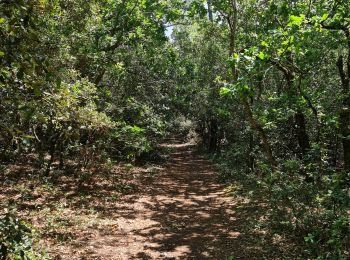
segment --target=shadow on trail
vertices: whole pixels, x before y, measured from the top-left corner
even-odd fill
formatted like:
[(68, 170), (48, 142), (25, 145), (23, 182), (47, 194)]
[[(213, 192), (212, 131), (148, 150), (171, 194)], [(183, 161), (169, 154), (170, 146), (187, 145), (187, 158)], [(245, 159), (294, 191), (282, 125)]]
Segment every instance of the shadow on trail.
[[(279, 259), (286, 247), (275, 245), (271, 234), (257, 234), (249, 224), (254, 220), (263, 216), (257, 211), (259, 201), (250, 201), (243, 206), (235, 199), (224, 193), (224, 186), (218, 183), (216, 174), (211, 164), (193, 151), (193, 145), (173, 143), (164, 147), (172, 150), (171, 159), (161, 171), (149, 176), (147, 172), (141, 172), (133, 179), (133, 175), (129, 173), (112, 176), (95, 176), (86, 184), (79, 186), (73, 176), (62, 176), (59, 181), (60, 185), (55, 192), (45, 191), (27, 198), (22, 194), (17, 207), (26, 212), (34, 209), (39, 212), (43, 205), (50, 208), (50, 215), (60, 205), (68, 204), (55, 213), (61, 228), (52, 232), (48, 230), (47, 239), (61, 234), (70, 237), (65, 243), (55, 245), (50, 251), (54, 259), (123, 259), (226, 259), (231, 256), (235, 259)], [(129, 178), (135, 181), (135, 190), (119, 198), (122, 193), (118, 190), (122, 181), (129, 185)], [(8, 189), (4, 191), (13, 197), (18, 196), (18, 191)], [(70, 224), (73, 220), (84, 225), (75, 229)], [(61, 220), (67, 220), (68, 226), (61, 225)]]
[[(224, 187), (217, 183), (212, 166), (205, 160), (192, 152), (190, 145), (175, 145), (176, 150), (172, 155), (172, 161), (168, 164), (164, 174), (152, 186), (152, 196), (142, 202), (145, 209), (145, 217), (153, 220), (153, 225), (140, 230), (133, 230), (133, 234), (143, 241), (147, 241), (142, 251), (130, 256), (130, 259), (226, 259), (231, 255), (236, 259), (252, 259), (262, 253), (262, 249), (256, 248), (249, 248), (248, 243), (251, 238), (244, 235), (242, 230), (245, 219), (237, 219), (234, 211), (231, 210), (230, 201), (223, 191)], [(253, 258), (250, 251), (255, 250)]]

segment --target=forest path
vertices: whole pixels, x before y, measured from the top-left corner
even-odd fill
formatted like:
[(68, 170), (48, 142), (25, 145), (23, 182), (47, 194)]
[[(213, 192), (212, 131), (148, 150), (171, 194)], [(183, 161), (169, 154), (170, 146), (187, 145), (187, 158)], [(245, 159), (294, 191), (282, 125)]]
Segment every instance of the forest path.
[(122, 205), (119, 205), (119, 234), (113, 236), (109, 249), (105, 248), (106, 244), (99, 248), (102, 250), (95, 255), (102, 255), (106, 253), (113, 259), (225, 259), (234, 255), (235, 259), (244, 257), (249, 248), (241, 248), (243, 240), (241, 234), (237, 229), (237, 220), (233, 209), (232, 200), (225, 195), (223, 185), (218, 184), (215, 172), (212, 165), (206, 160), (193, 152), (193, 147), (188, 144), (172, 144), (167, 146), (174, 149), (170, 161), (149, 188), (137, 195), (127, 196)]
[(172, 149), (171, 158), (162, 171), (156, 175), (151, 183), (143, 185), (142, 190), (134, 194), (126, 195), (110, 209), (111, 214), (104, 216), (111, 224), (100, 229), (93, 230), (94, 234), (82, 241), (85, 249), (80, 259), (229, 259), (230, 255), (237, 259), (258, 259), (256, 252), (256, 245), (250, 236), (244, 234), (247, 222), (245, 214), (235, 212), (235, 201), (226, 194), (224, 190), (225, 186), (218, 183), (215, 171), (210, 162), (194, 152), (193, 146), (186, 144), (171, 144), (166, 146)]

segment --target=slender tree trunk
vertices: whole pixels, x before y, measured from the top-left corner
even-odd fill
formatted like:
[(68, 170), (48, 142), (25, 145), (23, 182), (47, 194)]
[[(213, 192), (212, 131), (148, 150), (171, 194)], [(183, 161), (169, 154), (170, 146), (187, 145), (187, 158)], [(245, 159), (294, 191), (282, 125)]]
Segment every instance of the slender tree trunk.
[[(269, 162), (273, 169), (273, 170), (277, 170), (277, 163), (273, 155), (271, 146), (269, 142), (268, 138), (264, 130), (258, 123), (256, 119), (254, 118), (251, 106), (249, 102), (245, 97), (242, 100), (244, 111), (248, 121), (253, 129), (256, 131), (261, 140), (264, 152)], [(229, 53), (231, 57), (236, 51), (236, 42), (238, 15), (237, 4), (237, 0), (231, 0), (232, 15), (227, 17), (227, 21), (229, 26), (230, 32), (230, 44)], [(232, 77), (235, 82), (238, 78), (238, 73), (235, 65), (231, 69)]]
[(350, 31), (348, 26), (340, 24), (335, 25), (322, 23), (323, 28), (331, 30), (343, 31), (347, 45), (347, 56), (344, 62), (344, 55), (340, 55), (336, 63), (341, 81), (342, 93), (342, 107), (340, 110), (339, 115), (340, 127), (341, 139), (343, 148), (344, 168), (345, 171), (350, 171)]
[[(252, 127), (258, 134), (261, 140), (265, 154), (274, 171), (277, 167), (277, 163), (273, 155), (271, 146), (269, 142), (268, 138), (263, 128), (257, 122), (253, 115), (252, 108), (247, 99), (243, 98), (242, 101), (244, 109), (247, 119)], [(237, 11), (237, 0), (232, 0), (231, 5), (233, 13), (231, 17), (228, 18), (228, 22), (230, 29), (230, 48), (229, 53), (231, 57), (235, 53), (236, 49), (237, 20), (238, 16)], [(235, 81), (238, 77), (238, 73), (235, 65), (232, 68), (232, 76)]]
[[(236, 49), (236, 40), (238, 16), (237, 15), (237, 0), (233, 0), (231, 1), (232, 13), (233, 11), (232, 16), (228, 16), (227, 19), (230, 31), (230, 40), (229, 55), (231, 56), (235, 53)], [(232, 69), (232, 76), (234, 80), (237, 80), (238, 76), (237, 74), (237, 70), (235, 66), (233, 66)]]
[(349, 56), (347, 62), (347, 67), (348, 73), (346, 73), (344, 66), (344, 59), (342, 55), (339, 56), (337, 63), (337, 65), (342, 84), (342, 103), (343, 107), (341, 108), (340, 115), (340, 127), (342, 143), (343, 147), (344, 167), (345, 171), (350, 171), (350, 95), (349, 91), (350, 89), (350, 37), (349, 40)]
[(95, 78), (94, 80), (93, 78), (93, 82), (97, 87), (102, 80), (106, 72), (106, 69), (104, 68), (102, 69), (98, 72), (97, 73), (96, 77)]
[(213, 22), (213, 17), (212, 6), (212, 2), (211, 0), (207, 0), (207, 5), (208, 15), (209, 21)]
[(252, 133), (250, 131), (249, 136), (249, 145), (247, 155), (247, 164), (248, 168), (252, 173), (254, 170), (254, 157), (253, 153), (254, 141), (254, 137)]
[(337, 130), (334, 136), (334, 139), (333, 139), (335, 143), (332, 147), (333, 147), (333, 154), (332, 163), (333, 167), (337, 168), (338, 158), (338, 145), (339, 141), (338, 137), (339, 135), (338, 130)]
[(273, 169), (276, 170), (278, 165), (273, 155), (271, 146), (269, 142), (268, 138), (264, 130), (258, 123), (256, 119), (254, 118), (252, 110), (250, 105), (248, 101), (247, 100), (243, 100), (244, 110), (248, 120), (253, 129), (257, 132), (260, 138), (262, 143), (263, 149), (268, 160)]
[(64, 162), (64, 153), (65, 147), (64, 143), (60, 145), (59, 154), (59, 169), (63, 169), (65, 165)]
[[(294, 116), (295, 129), (297, 134), (297, 139), (300, 150), (301, 155), (304, 157), (310, 149), (310, 140), (309, 136), (307, 132), (306, 122), (306, 118), (301, 108), (299, 107), (296, 112)], [(298, 87), (295, 86), (295, 76), (292, 72), (288, 72), (286, 76), (287, 82), (288, 91), (290, 92), (291, 97), (296, 97), (301, 94), (299, 93), (298, 92)]]
[[(307, 132), (306, 122), (306, 118), (301, 108), (298, 108), (296, 113), (294, 116), (294, 122), (297, 135), (297, 139), (301, 154), (303, 157), (310, 149), (310, 140), (309, 136)], [(272, 64), (283, 73), (285, 78), (287, 82), (287, 89), (289, 96), (293, 97), (297, 97), (299, 95), (303, 96), (303, 93), (301, 91), (301, 81), (299, 81), (299, 85), (295, 86), (295, 82), (296, 78), (294, 72), (290, 69), (279, 63), (274, 61), (271, 61)], [(290, 64), (294, 63), (290, 57)], [(317, 110), (316, 115), (317, 117)]]
[(320, 143), (321, 133), (321, 122), (320, 122), (317, 108), (315, 107), (310, 97), (305, 94), (302, 90), (301, 85), (301, 78), (299, 78), (298, 88), (299, 94), (300, 95), (304, 98), (307, 102), (308, 107), (310, 108), (313, 114), (316, 121), (316, 125), (317, 133), (316, 139), (317, 143)]
[(210, 120), (209, 127), (209, 151), (210, 153), (214, 153), (217, 151), (218, 137), (218, 123), (216, 118), (214, 118)]
[(307, 133), (306, 126), (306, 121), (304, 113), (300, 110), (302, 109), (298, 109), (298, 110), (294, 117), (296, 128), (298, 142), (300, 149), (301, 152), (304, 156), (310, 149), (310, 142), (309, 137)]
[[(209, 140), (208, 149), (210, 153), (214, 153), (216, 152), (218, 147), (219, 131), (218, 124), (218, 120), (214, 117), (209, 120)], [(208, 17), (210, 22), (213, 22), (212, 4), (212, 0), (207, 0), (207, 5)]]

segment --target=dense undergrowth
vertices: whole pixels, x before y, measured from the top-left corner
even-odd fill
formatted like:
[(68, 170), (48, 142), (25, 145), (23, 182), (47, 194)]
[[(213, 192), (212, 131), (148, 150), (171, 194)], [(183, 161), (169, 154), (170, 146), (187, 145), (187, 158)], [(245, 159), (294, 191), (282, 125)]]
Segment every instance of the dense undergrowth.
[[(250, 233), (257, 227), (266, 231), (265, 236), (280, 236), (280, 243), (285, 243), (285, 257), (294, 257), (302, 259), (348, 259), (350, 247), (349, 218), (349, 210), (350, 202), (348, 184), (350, 176), (343, 172), (326, 172), (319, 178), (319, 172), (311, 173), (312, 181), (307, 181), (298, 171), (298, 162), (287, 161), (283, 163), (283, 170), (272, 172), (260, 167), (253, 172), (243, 168), (238, 168), (235, 160), (244, 158), (223, 153), (220, 157), (215, 157), (219, 172), (218, 178), (228, 185), (226, 191), (234, 197), (248, 198), (248, 204), (252, 204), (259, 212), (251, 220)], [(246, 203), (242, 203), (243, 207), (247, 207)]]
[(43, 249), (39, 249), (33, 244), (33, 240), (38, 238), (34, 233), (34, 229), (28, 224), (22, 220), (19, 220), (16, 210), (13, 208), (11, 209), (6, 209), (4, 213), (0, 215), (0, 258), (5, 260), (10, 259), (28, 259), (32, 260), (39, 259), (49, 259), (46, 253)]

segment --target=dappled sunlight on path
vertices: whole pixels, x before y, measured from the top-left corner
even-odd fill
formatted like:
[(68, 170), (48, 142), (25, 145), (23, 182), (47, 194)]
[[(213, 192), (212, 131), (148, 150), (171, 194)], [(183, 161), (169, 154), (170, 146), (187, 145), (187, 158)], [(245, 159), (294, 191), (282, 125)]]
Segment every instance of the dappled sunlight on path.
[[(151, 184), (145, 185), (144, 189), (135, 194), (124, 196), (120, 202), (116, 202), (115, 207), (99, 217), (105, 218), (105, 224), (89, 231), (85, 238), (75, 241), (77, 250), (83, 249), (83, 259), (227, 259), (230, 255), (237, 259), (252, 259), (250, 249), (243, 228), (245, 221), (244, 216), (236, 216), (234, 201), (225, 194), (223, 185), (218, 184), (214, 170), (211, 164), (205, 159), (193, 152), (193, 147), (188, 144), (166, 145), (174, 150), (169, 161), (164, 168), (155, 178)], [(256, 252), (260, 251), (255, 248)]]

